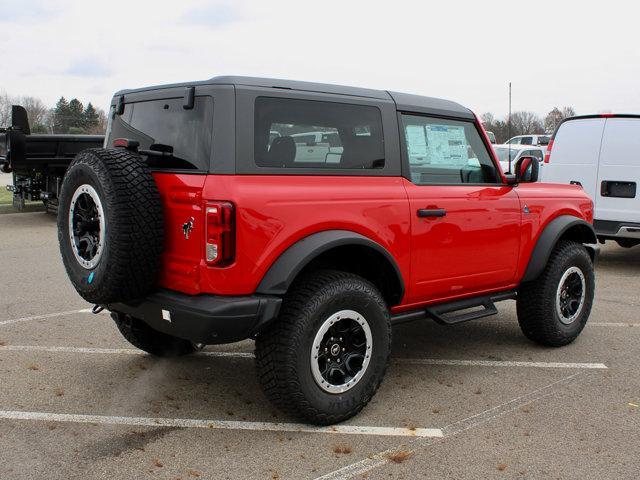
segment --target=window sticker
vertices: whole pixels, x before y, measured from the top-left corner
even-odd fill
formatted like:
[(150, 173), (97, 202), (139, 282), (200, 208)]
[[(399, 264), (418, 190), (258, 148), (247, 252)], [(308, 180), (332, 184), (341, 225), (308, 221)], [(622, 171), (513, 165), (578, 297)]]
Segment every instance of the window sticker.
[(428, 163), (427, 156), (427, 142), (425, 129), (423, 125), (407, 125), (405, 129), (406, 133), (406, 138), (408, 150), (409, 160), (411, 164), (415, 164)]
[(462, 165), (467, 165), (469, 160), (466, 137), (463, 126), (452, 126), (432, 124), (425, 125), (427, 144), (427, 153), (431, 164)]

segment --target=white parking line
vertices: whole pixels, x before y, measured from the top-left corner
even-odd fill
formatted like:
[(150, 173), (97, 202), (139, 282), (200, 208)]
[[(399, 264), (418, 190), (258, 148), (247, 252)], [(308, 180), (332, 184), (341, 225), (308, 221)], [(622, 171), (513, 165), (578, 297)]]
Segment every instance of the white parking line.
[(554, 362), (509, 361), (477, 360), (458, 360), (436, 359), (423, 359), (401, 358), (395, 358), (394, 362), (405, 364), (428, 365), (474, 366), (487, 367), (520, 367), (543, 368), (583, 369), (607, 369), (607, 365), (600, 363), (578, 363)]
[(25, 317), (0, 321), (0, 326), (29, 321), (50, 318), (68, 315), (79, 313), (90, 313), (92, 309), (82, 309), (62, 312), (52, 313), (40, 315)]
[(588, 321), (587, 326), (612, 327), (640, 327), (640, 323), (635, 323), (613, 322), (589, 322)]
[[(526, 405), (552, 395), (555, 387), (568, 384), (576, 378), (581, 373), (576, 373), (497, 406), (449, 425), (442, 429), (443, 438), (448, 438), (469, 429), (491, 421)], [(358, 475), (365, 475), (371, 471), (387, 464), (391, 461), (390, 457), (396, 452), (401, 451), (406, 455), (412, 455), (420, 447), (425, 447), (437, 441), (437, 439), (428, 439), (421, 441), (418, 447), (409, 450), (406, 444), (401, 446), (382, 451), (374, 455), (316, 478), (315, 480), (344, 480), (353, 478)]]
[(228, 430), (242, 430), (334, 434), (413, 437), (442, 437), (442, 430), (437, 428), (407, 428), (340, 425), (325, 427), (314, 427), (305, 424), (239, 421), (213, 420), (178, 418), (161, 418), (71, 414), (43, 412), (11, 411), (0, 411), (0, 419), (40, 421), (80, 423), (92, 423), (114, 425), (161, 427), (200, 428)]
[[(100, 354), (145, 355), (149, 355), (141, 350), (129, 348), (103, 348), (52, 346), (28, 345), (5, 345), (0, 347), (0, 352), (5, 351), (32, 351), (37, 352), (60, 353)], [(214, 357), (249, 358), (254, 358), (254, 354), (247, 352), (198, 352), (193, 355), (201, 356)]]
[[(600, 363), (581, 363), (547, 362), (505, 361), (481, 360), (462, 360), (415, 358), (393, 358), (392, 362), (400, 364), (429, 365), (464, 366), (485, 367), (521, 367), (567, 369), (607, 369), (607, 365)], [(107, 354), (146, 355), (144, 351), (128, 348), (102, 348), (26, 345), (5, 345), (0, 347), (0, 351), (27, 351), (57, 353)], [(223, 358), (254, 358), (254, 354), (249, 352), (226, 352), (206, 351), (193, 354), (199, 356)]]

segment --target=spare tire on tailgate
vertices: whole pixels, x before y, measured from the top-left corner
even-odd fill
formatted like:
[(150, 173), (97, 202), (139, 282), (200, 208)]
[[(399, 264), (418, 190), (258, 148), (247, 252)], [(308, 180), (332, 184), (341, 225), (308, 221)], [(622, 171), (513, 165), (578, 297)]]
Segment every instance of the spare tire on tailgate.
[(67, 171), (61, 189), (58, 214), (58, 236), (61, 254), (67, 273), (78, 293), (89, 302), (102, 305), (130, 300), (144, 296), (154, 287), (160, 266), (163, 243), (163, 228), (162, 205), (157, 187), (148, 167), (137, 154), (123, 149), (89, 149), (78, 154)]

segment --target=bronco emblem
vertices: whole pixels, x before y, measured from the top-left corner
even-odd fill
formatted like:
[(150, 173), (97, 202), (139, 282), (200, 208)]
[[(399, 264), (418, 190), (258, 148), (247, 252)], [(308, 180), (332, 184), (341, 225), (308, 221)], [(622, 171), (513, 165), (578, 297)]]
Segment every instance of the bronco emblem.
[(194, 223), (194, 217), (190, 217), (190, 219), (182, 225), (182, 229), (184, 237), (188, 240), (190, 234), (193, 229)]

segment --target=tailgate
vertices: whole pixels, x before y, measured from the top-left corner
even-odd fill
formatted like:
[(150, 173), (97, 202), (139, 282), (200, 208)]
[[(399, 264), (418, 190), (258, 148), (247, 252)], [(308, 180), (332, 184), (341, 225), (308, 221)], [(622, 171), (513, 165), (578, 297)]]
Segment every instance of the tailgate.
[(190, 294), (200, 293), (200, 266), (203, 258), (204, 248), (204, 224), (202, 192), (206, 176), (201, 174), (183, 174), (156, 172), (153, 175), (159, 190), (163, 206), (164, 225), (165, 229), (164, 234), (165, 238), (162, 269), (159, 279), (160, 286)]

